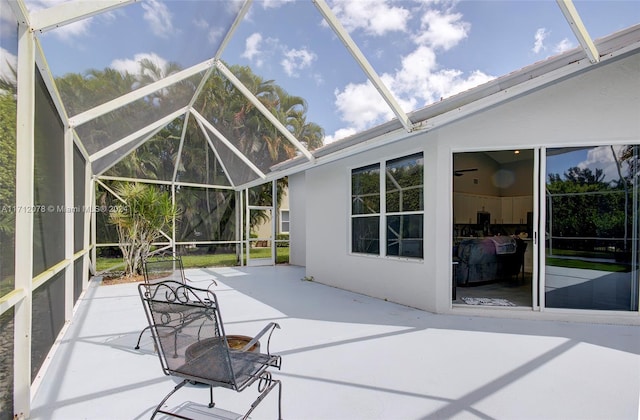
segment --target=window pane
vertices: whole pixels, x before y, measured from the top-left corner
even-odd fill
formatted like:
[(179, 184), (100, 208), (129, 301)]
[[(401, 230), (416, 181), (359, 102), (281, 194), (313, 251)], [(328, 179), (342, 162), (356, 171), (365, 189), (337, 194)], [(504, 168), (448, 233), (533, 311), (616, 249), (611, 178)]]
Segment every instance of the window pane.
[(283, 233), (289, 233), (289, 211), (287, 210), (282, 210), (281, 213), (281, 228), (280, 232)]
[(547, 150), (545, 273), (545, 306), (557, 308), (638, 311), (638, 213), (640, 209), (640, 197), (638, 193), (638, 183), (639, 145), (552, 149)]
[(424, 209), (423, 189), (423, 155), (421, 153), (394, 160), (388, 161), (386, 165), (386, 212), (392, 212), (420, 211)]
[(362, 253), (379, 255), (380, 250), (379, 239), (380, 233), (378, 216), (370, 216), (368, 217), (360, 217), (352, 219), (352, 252), (357, 253)]
[(410, 215), (387, 216), (387, 255), (407, 257), (423, 258), (423, 214)]
[(380, 169), (378, 164), (352, 170), (352, 214), (372, 214), (379, 213), (380, 209), (380, 178), (379, 180)]

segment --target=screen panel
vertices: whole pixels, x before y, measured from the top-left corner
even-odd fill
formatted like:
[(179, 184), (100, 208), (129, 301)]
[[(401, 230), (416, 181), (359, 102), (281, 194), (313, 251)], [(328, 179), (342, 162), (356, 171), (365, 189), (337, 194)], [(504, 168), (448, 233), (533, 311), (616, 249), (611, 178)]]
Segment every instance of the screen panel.
[(31, 363), (31, 379), (34, 380), (63, 326), (65, 321), (65, 274), (64, 270), (54, 276), (43, 285), (36, 289), (33, 293), (32, 320), (32, 340)]
[(34, 219), (33, 270), (34, 276), (40, 273), (64, 259), (65, 223), (64, 128), (42, 78), (38, 70), (36, 69), (35, 112), (35, 151), (34, 206), (32, 210)]

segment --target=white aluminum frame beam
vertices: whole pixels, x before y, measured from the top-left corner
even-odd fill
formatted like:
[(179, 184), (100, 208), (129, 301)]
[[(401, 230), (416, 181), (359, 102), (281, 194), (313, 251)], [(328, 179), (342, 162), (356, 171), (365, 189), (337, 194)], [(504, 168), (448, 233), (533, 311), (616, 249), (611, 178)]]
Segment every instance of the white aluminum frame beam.
[(108, 180), (128, 182), (137, 182), (150, 184), (165, 185), (171, 186), (172, 185), (207, 189), (236, 190), (234, 186), (215, 184), (205, 184), (189, 182), (164, 180), (137, 178), (124, 177), (105, 175), (96, 175), (96, 180)]
[(184, 107), (180, 109), (132, 133), (118, 141), (108, 146), (101, 149), (90, 156), (90, 162), (93, 162), (130, 143), (133, 141), (142, 137), (147, 133), (162, 128), (186, 112), (188, 108)]
[(65, 291), (64, 301), (65, 303), (65, 324), (73, 318), (74, 294), (74, 275), (75, 267), (74, 260), (75, 238), (74, 232), (75, 228), (74, 211), (70, 210), (74, 208), (74, 186), (75, 182), (74, 171), (74, 154), (73, 133), (70, 128), (64, 129), (64, 182), (65, 186), (64, 197), (65, 210), (64, 217), (64, 257), (66, 261), (71, 261), (64, 271)]
[(391, 109), (403, 126), (407, 132), (413, 132), (414, 126), (408, 116), (402, 109), (396, 99), (383, 82), (377, 73), (334, 14), (324, 0), (312, 0), (323, 17), (357, 62), (365, 73), (368, 78)]
[(557, 3), (584, 51), (592, 64), (598, 63), (600, 59), (599, 53), (596, 47), (588, 33), (586, 28), (572, 0), (556, 0)]
[(197, 125), (198, 123), (199, 128), (205, 137), (217, 160), (220, 164), (227, 179), (232, 186), (235, 187), (234, 183), (223, 161), (220, 157), (218, 152), (211, 139), (207, 131), (200, 120), (196, 119)]
[[(30, 417), (31, 383), (32, 317), (33, 265), (33, 240), (34, 226), (33, 213), (23, 210), (15, 212), (15, 291), (22, 290), (23, 299), (14, 305), (13, 382), (13, 412), (25, 418)], [(18, 38), (17, 87), (16, 138), (20, 140), (16, 142), (16, 185), (15, 200), (16, 210), (33, 208), (34, 202), (35, 120), (35, 38), (26, 24), (20, 24), (18, 28), (19, 34)], [(23, 7), (21, 2), (19, 9)]]
[(115, 110), (141, 99), (151, 94), (206, 70), (212, 67), (214, 60), (210, 59), (186, 69), (166, 77), (160, 80), (140, 88), (100, 105), (69, 118), (69, 123), (71, 127), (76, 127)]
[(252, 4), (253, 0), (245, 0), (243, 4), (238, 12), (234, 21), (229, 29), (226, 34), (217, 51), (215, 55), (215, 59), (219, 59), (228, 44), (242, 21), (248, 12)]
[[(237, 15), (234, 21), (225, 36), (214, 56), (215, 60), (219, 59), (226, 48), (236, 30), (246, 15), (252, 3), (252, 0), (246, 0)], [(212, 67), (207, 70), (203, 78), (197, 88), (189, 104), (191, 108), (198, 98), (215, 67)]]
[(183, 125), (178, 147), (177, 157), (175, 161), (175, 164), (171, 180), (173, 184), (176, 180), (177, 176), (180, 165), (182, 158), (182, 154), (184, 142), (186, 135), (187, 131), (187, 127), (189, 120), (190, 116), (190, 112), (188, 109), (184, 116)]
[(59, 116), (65, 127), (68, 127), (68, 116), (58, 90), (41, 45), (37, 37), (35, 40), (35, 61), (38, 68)]
[(195, 116), (197, 120), (209, 130), (221, 141), (238, 157), (258, 175), (262, 179), (266, 179), (266, 175), (254, 164), (240, 151), (220, 132), (208, 121), (200, 114), (194, 109), (191, 109), (191, 113)]
[(100, 14), (113, 9), (137, 2), (138, 0), (103, 0), (99, 1), (91, 0), (78, 0), (76, 1), (60, 3), (47, 9), (36, 10), (31, 13), (31, 26), (34, 31), (43, 32)]
[(25, 4), (23, 0), (16, 0), (12, 1), (8, 1), (6, 2), (13, 12), (19, 24), (24, 25), (29, 28), (31, 24), (31, 17), (29, 14), (28, 9)]
[(313, 155), (297, 139), (260, 101), (253, 93), (249, 91), (243, 83), (219, 60), (216, 60), (216, 66), (231, 83), (257, 108), (275, 127), (279, 132), (303, 154), (308, 160), (313, 162), (315, 159)]
[[(132, 148), (130, 152), (121, 156), (99, 172), (94, 174), (94, 175), (98, 176), (102, 176), (105, 172), (112, 168), (128, 156), (131, 152), (139, 147), (145, 143), (154, 136), (165, 127), (163, 126), (155, 127), (155, 128), (147, 134), (143, 136), (140, 136), (141, 140), (139, 140), (137, 144)], [(130, 139), (129, 143), (130, 142), (136, 139)]]

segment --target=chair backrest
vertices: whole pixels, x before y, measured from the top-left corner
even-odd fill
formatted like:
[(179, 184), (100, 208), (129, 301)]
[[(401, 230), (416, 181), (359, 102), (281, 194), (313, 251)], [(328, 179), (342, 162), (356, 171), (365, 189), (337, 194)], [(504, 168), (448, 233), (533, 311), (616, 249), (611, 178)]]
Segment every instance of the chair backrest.
[(183, 283), (186, 283), (185, 279), (184, 270), (181, 257), (157, 257), (159, 258), (149, 259), (144, 262), (144, 281), (149, 284), (164, 281), (171, 280)]
[(236, 387), (236, 377), (233, 368), (216, 295), (209, 290), (192, 287), (172, 280), (153, 283), (143, 283), (138, 285), (139, 291), (157, 349), (161, 364), (165, 374), (177, 376), (195, 381), (213, 384), (232, 388)]

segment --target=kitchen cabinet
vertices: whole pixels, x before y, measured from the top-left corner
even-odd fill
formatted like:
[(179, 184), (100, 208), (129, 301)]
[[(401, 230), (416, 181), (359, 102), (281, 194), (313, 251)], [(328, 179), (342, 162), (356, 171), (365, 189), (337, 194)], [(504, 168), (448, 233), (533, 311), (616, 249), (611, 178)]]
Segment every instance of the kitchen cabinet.
[(533, 211), (533, 196), (520, 196), (518, 197), (513, 197), (513, 214), (512, 223), (521, 224), (527, 224), (527, 213)]
[(513, 202), (512, 197), (501, 197), (501, 224), (509, 224), (513, 223)]
[(460, 224), (476, 224), (476, 206), (474, 196), (462, 193), (454, 193), (454, 200), (453, 204), (455, 219), (455, 223)]
[(468, 193), (453, 193), (454, 224), (475, 224), (477, 220), (477, 212), (483, 211), (491, 214), (491, 224), (526, 224), (527, 220), (527, 213), (533, 211), (533, 196), (527, 196), (501, 197), (469, 194)]
[(527, 213), (533, 211), (533, 196), (518, 196), (514, 197), (501, 197), (501, 224), (526, 224), (527, 220)]

